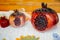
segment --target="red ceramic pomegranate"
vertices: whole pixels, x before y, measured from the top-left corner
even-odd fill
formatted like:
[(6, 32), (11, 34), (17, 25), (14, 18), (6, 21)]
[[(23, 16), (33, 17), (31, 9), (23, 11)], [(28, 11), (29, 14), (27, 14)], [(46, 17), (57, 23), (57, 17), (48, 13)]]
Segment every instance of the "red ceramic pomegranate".
[(2, 17), (0, 17), (0, 26), (3, 28), (7, 27), (11, 24), (9, 24), (9, 20), (5, 18), (7, 17), (4, 16)]
[(59, 20), (58, 17), (57, 13), (52, 9), (47, 7), (47, 4), (42, 3), (42, 8), (41, 9), (37, 9), (32, 12), (32, 15), (31, 22), (35, 29), (37, 29), (39, 31), (43, 31), (49, 29), (50, 29), (55, 25), (57, 24)]
[(20, 10), (14, 10), (14, 13), (11, 14), (9, 18), (9, 20), (10, 24), (14, 27), (20, 27), (24, 25), (25, 23), (25, 15), (21, 12), (18, 11)]

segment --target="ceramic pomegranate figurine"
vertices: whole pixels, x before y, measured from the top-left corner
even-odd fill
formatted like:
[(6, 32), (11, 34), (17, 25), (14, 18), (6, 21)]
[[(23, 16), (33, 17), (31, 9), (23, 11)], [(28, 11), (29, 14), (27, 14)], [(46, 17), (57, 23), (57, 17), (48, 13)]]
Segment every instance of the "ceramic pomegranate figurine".
[(9, 20), (10, 24), (14, 27), (20, 27), (24, 25), (25, 23), (25, 15), (17, 10), (14, 10), (14, 13), (11, 14), (9, 18)]
[(42, 3), (41, 7), (42, 5), (42, 8), (40, 9), (36, 9), (36, 10), (32, 12), (32, 15), (31, 22), (35, 29), (37, 29), (39, 31), (44, 31), (50, 29), (55, 25), (57, 24), (59, 20), (58, 17), (57, 13), (52, 9), (47, 7), (47, 4)]
[(10, 24), (9, 25), (9, 20), (4, 16), (2, 17), (0, 17), (0, 26), (3, 28), (5, 28), (9, 26)]

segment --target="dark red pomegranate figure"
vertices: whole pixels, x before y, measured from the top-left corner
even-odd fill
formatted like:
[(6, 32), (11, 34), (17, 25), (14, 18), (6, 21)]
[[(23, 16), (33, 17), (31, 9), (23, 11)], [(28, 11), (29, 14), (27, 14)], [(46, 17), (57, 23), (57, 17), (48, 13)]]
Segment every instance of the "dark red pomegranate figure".
[(49, 29), (50, 29), (55, 25), (57, 24), (59, 20), (58, 17), (57, 13), (53, 10), (52, 9), (47, 7), (47, 4), (42, 3), (42, 8), (40, 9), (35, 9), (37, 10), (33, 11), (31, 21), (35, 29), (37, 29), (39, 31), (43, 31)]
[(4, 28), (9, 26), (9, 20), (5, 18), (7, 17), (4, 16), (0, 18), (0, 25), (3, 29)]

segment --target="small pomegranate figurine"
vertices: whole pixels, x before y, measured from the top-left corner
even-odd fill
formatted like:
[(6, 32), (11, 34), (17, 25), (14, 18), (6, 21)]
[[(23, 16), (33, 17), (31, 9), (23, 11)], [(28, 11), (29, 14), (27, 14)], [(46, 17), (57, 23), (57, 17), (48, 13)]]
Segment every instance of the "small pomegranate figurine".
[(55, 25), (57, 24), (59, 20), (58, 17), (57, 13), (52, 9), (47, 7), (47, 4), (42, 3), (42, 8), (40, 9), (36, 9), (36, 10), (32, 12), (32, 15), (31, 22), (35, 29), (39, 30), (37, 31), (42, 31), (50, 29)]
[(0, 17), (0, 26), (3, 28), (7, 27), (11, 24), (9, 24), (9, 20), (4, 16), (2, 17)]
[(25, 22), (25, 15), (17, 10), (14, 10), (14, 13), (10, 15), (9, 20), (10, 24), (14, 27), (16, 27), (23, 26)]

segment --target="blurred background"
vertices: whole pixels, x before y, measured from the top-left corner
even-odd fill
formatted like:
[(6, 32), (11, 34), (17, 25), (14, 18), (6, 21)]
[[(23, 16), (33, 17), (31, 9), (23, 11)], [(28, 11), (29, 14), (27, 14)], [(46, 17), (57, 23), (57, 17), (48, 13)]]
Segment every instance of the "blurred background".
[(48, 8), (49, 7), (53, 9), (59, 13), (60, 11), (60, 0), (0, 0), (0, 11), (5, 11), (17, 9), (24, 8), (26, 9), (26, 11), (30, 12), (38, 8), (41, 8), (41, 3), (43, 2), (48, 4)]

